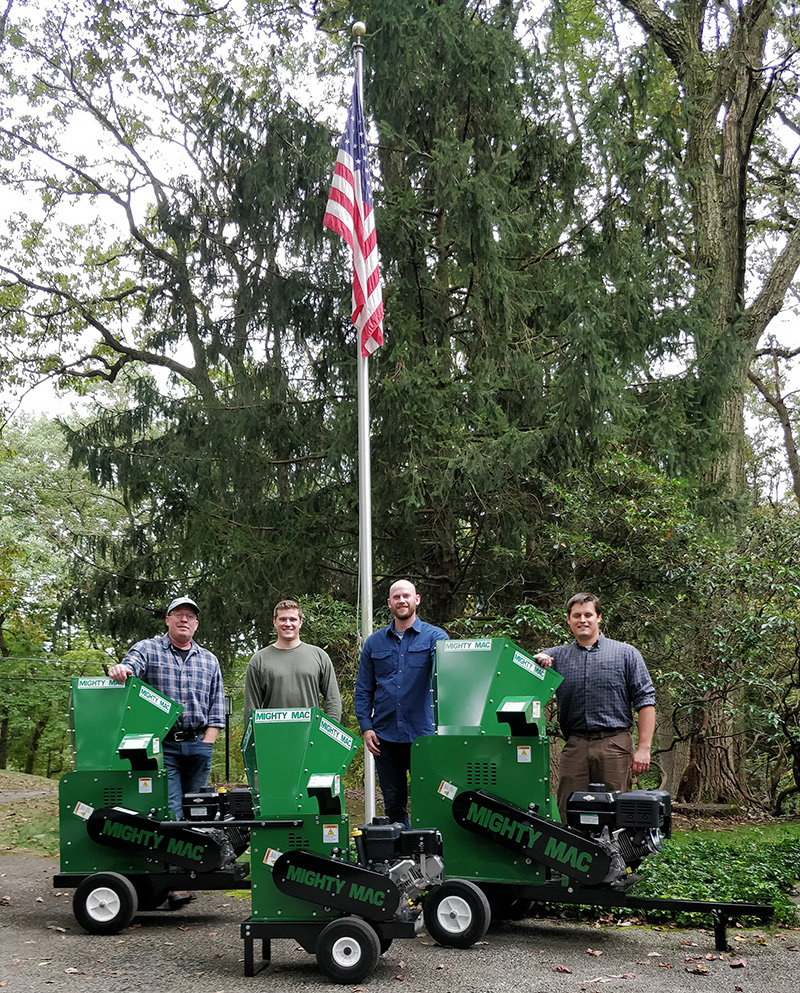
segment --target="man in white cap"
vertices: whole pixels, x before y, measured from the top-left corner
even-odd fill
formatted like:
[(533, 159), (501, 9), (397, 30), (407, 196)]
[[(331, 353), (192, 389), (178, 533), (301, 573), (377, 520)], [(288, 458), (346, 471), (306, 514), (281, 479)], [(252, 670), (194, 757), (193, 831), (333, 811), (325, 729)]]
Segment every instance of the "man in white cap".
[[(208, 784), (214, 742), (225, 723), (225, 703), (222, 675), (217, 657), (192, 640), (199, 623), (199, 607), (193, 599), (182, 595), (171, 602), (166, 613), (167, 634), (137, 642), (132, 646), (122, 662), (109, 668), (108, 676), (123, 684), (131, 674), (145, 681), (161, 693), (184, 706), (184, 712), (163, 740), (163, 761), (168, 773), (168, 801), (170, 810), (181, 817), (183, 793), (197, 792)], [(177, 907), (193, 898), (193, 894), (170, 893), (170, 906)]]

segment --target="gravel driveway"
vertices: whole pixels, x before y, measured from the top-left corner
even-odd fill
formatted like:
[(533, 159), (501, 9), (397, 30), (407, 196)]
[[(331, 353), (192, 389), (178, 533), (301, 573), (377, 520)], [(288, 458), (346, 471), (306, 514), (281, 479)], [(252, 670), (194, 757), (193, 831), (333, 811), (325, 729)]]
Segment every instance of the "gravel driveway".
[[(503, 922), (492, 926), (484, 942), (464, 951), (436, 946), (424, 933), (411, 940), (396, 940), (363, 986), (368, 991), (403, 990), (409, 993), (562, 993), (585, 993), (621, 990), (630, 993), (677, 993), (693, 989), (719, 993), (785, 993), (798, 988), (800, 929), (728, 929), (733, 954), (715, 953), (713, 932), (578, 924), (552, 920), (529, 920), (521, 923)], [(318, 970), (314, 960), (290, 939), (272, 942), (272, 966), (251, 978), (244, 977), (239, 924), (250, 916), (249, 900), (217, 892), (200, 893), (197, 900), (179, 911), (141, 913), (122, 934), (103, 938), (85, 934), (76, 923), (71, 908), (73, 891), (54, 890), (51, 880), (58, 867), (55, 861), (12, 853), (0, 856), (0, 987), (11, 992), (56, 989), (79, 993), (226, 993), (234, 991), (344, 990), (350, 987), (331, 984)]]

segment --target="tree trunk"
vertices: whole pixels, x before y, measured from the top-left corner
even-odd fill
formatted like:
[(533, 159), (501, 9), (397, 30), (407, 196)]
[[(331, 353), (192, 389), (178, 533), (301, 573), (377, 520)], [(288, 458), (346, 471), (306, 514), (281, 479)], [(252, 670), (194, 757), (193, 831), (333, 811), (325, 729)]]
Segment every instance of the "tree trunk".
[(31, 775), (35, 774), (37, 753), (39, 742), (47, 725), (49, 717), (44, 717), (38, 721), (34, 728), (31, 738), (26, 761), (25, 773)]

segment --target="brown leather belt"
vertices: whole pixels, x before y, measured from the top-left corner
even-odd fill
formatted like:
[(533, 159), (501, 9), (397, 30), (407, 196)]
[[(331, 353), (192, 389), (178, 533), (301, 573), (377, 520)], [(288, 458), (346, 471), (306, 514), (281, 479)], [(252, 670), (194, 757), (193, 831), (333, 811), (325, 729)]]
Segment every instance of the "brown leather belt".
[(620, 728), (610, 728), (572, 732), (567, 735), (567, 738), (573, 737), (584, 740), (598, 740), (610, 737), (625, 732), (630, 732), (630, 727), (622, 727)]

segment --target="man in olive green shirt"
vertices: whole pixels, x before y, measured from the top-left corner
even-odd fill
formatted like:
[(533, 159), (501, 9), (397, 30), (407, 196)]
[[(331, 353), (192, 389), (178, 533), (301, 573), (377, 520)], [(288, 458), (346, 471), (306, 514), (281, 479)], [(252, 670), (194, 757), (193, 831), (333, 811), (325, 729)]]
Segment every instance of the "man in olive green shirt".
[(322, 708), (327, 716), (339, 722), (342, 709), (339, 688), (331, 660), (323, 649), (300, 641), (303, 616), (301, 605), (294, 600), (281, 600), (273, 610), (273, 624), (277, 633), (276, 642), (260, 650), (249, 661), (246, 672), (244, 717), (246, 722), (252, 709), (262, 709), (319, 707), (322, 699)]

